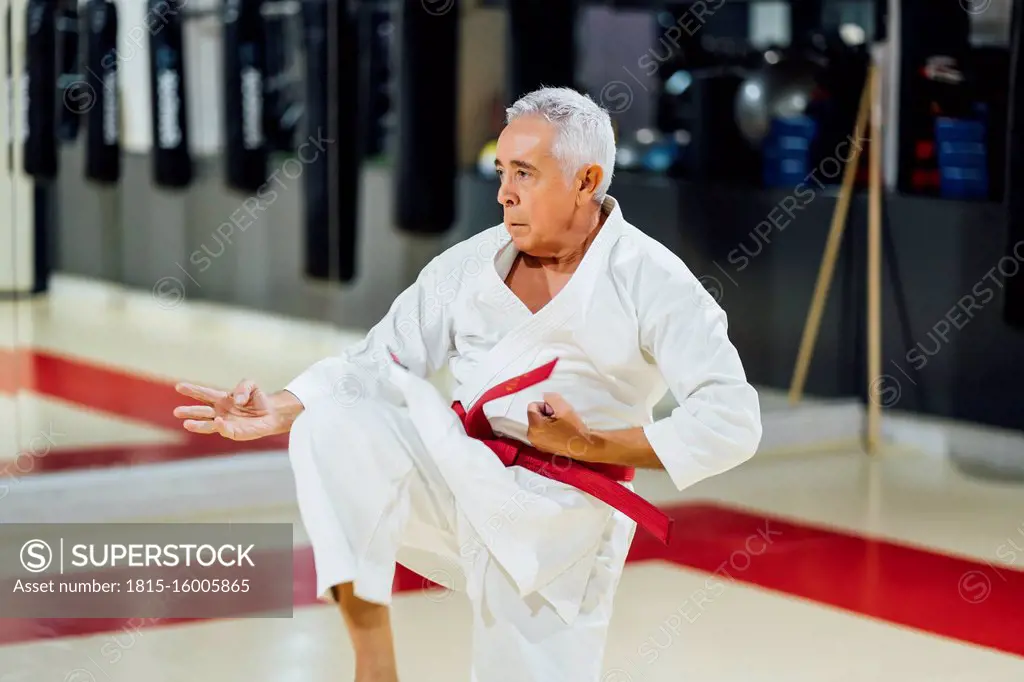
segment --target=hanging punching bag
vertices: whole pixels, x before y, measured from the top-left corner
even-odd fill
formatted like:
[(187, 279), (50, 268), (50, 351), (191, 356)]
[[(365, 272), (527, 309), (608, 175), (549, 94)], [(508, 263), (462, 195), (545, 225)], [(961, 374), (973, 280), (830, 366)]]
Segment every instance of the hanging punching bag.
[(1021, 271), (1024, 267), (1024, 192), (1019, 191), (1024, 184), (1024, 44), (1024, 10), (1016, 6), (1011, 14), (1010, 88), (1007, 136), (1006, 202), (1008, 225), (1008, 237), (1004, 260), (1011, 259), (1017, 263), (1015, 267), (1001, 265), (1000, 272), (1014, 272), (1005, 281), (1004, 320), (1012, 327), (1024, 331), (1024, 275)]
[(295, 147), (295, 136), (298, 129), (304, 108), (301, 96), (301, 78), (295, 75), (305, 46), (302, 41), (302, 11), (292, 11), (282, 4), (263, 5), (263, 25), (266, 54), (263, 107), (264, 111), (263, 127), (268, 151), (292, 151)]
[(516, 0), (508, 3), (507, 11), (508, 17), (507, 99), (510, 104), (523, 95), (543, 86), (560, 87), (574, 87), (575, 79), (576, 51), (575, 33), (577, 0)]
[(183, 45), (183, 18), (180, 12), (168, 13), (166, 0), (148, 0), (148, 16), (161, 16), (163, 21), (160, 31), (149, 31), (151, 115), (153, 136), (154, 183), (159, 186), (181, 188), (191, 184), (193, 172), (189, 145)]
[(336, 237), (331, 250), (336, 264), (335, 278), (343, 283), (355, 279), (357, 259), (358, 215), (361, 161), (359, 133), (359, 61), (361, 46), (359, 41), (357, 3), (352, 0), (344, 1), (331, 0), (330, 20), (334, 30), (331, 42), (333, 46), (329, 53), (332, 66), (328, 73), (333, 75), (333, 88), (329, 91), (331, 112), (336, 123), (326, 128), (331, 141), (326, 148), (326, 155), (331, 161), (329, 177), (330, 197), (330, 209)]
[(361, 153), (364, 158), (371, 158), (384, 154), (387, 150), (387, 141), (390, 131), (389, 122), (392, 104), (392, 77), (391, 64), (393, 24), (390, 7), (366, 4), (359, 8), (360, 76), (359, 88)]
[(263, 4), (262, 0), (226, 0), (223, 30), (226, 142), (226, 171), (225, 180), (228, 187), (253, 193), (267, 181), (267, 145), (264, 130), (264, 88), (266, 69), (266, 44), (261, 9)]
[(76, 0), (61, 0), (56, 23), (58, 42), (58, 53), (60, 58), (59, 77), (59, 92), (56, 99), (64, 105), (57, 108), (58, 114), (57, 123), (58, 139), (62, 141), (72, 141), (77, 138), (80, 126), (81, 106), (75, 106), (75, 94), (87, 94), (83, 99), (87, 103), (92, 95), (88, 93), (76, 93), (76, 89), (81, 83), (79, 56), (80, 48), (79, 8)]
[(56, 110), (57, 79), (56, 0), (29, 0), (26, 11), (25, 91), (27, 95), (27, 109), (23, 165), (25, 173), (38, 179), (51, 179), (57, 176), (57, 129)]
[(82, 24), (85, 44), (85, 77), (90, 93), (94, 93), (95, 103), (87, 114), (86, 125), (85, 176), (92, 180), (105, 183), (116, 183), (120, 178), (120, 136), (117, 44), (118, 22), (117, 8), (112, 0), (88, 0), (84, 7), (84, 16)]
[(447, 0), (444, 12), (428, 11), (420, 0), (402, 0), (399, 4), (399, 15), (397, 111), (398, 117), (396, 188), (396, 216), (398, 229), (414, 233), (437, 234), (447, 230), (455, 221), (457, 156), (458, 80), (458, 35), (459, 3), (455, 0)]
[[(304, 271), (311, 278), (328, 279), (331, 274), (330, 236), (328, 159), (326, 154), (320, 154), (303, 168), (302, 178), (304, 197), (305, 258)], [(326, 0), (306, 0), (302, 3), (303, 23), (303, 33), (305, 45), (306, 112), (306, 126), (309, 131), (328, 130), (329, 121), (328, 98), (328, 33), (327, 26), (328, 10)]]
[(305, 202), (304, 222), (306, 239), (305, 272), (310, 277), (348, 282), (355, 278), (360, 162), (358, 151), (357, 110), (358, 43), (356, 16), (351, 2), (332, 0), (304, 0), (303, 5), (303, 28), (306, 52), (306, 128), (309, 136), (299, 144), (297, 158), (302, 165), (302, 179)]

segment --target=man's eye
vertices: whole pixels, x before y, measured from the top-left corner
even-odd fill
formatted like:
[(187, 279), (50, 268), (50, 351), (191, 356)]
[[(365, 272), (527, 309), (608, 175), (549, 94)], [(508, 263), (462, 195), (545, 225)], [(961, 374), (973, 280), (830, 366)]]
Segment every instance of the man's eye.
[(527, 172), (523, 170), (519, 170), (518, 172), (517, 170), (517, 176), (522, 179), (528, 177), (528, 173)]

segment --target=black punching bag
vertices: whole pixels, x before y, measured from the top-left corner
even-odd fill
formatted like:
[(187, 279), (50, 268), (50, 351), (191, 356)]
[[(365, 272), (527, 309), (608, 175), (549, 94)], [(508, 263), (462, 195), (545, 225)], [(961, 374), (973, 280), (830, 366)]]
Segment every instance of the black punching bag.
[(223, 37), (226, 140), (226, 171), (225, 180), (228, 187), (244, 191), (255, 192), (267, 179), (267, 147), (264, 129), (264, 88), (266, 69), (266, 44), (261, 13), (262, 0), (227, 0), (224, 16)]
[(333, 49), (329, 50), (332, 67), (328, 72), (335, 76), (330, 105), (336, 125), (328, 127), (330, 141), (325, 150), (332, 163), (329, 175), (331, 196), (330, 207), (336, 237), (332, 249), (336, 264), (336, 280), (350, 282), (356, 276), (358, 224), (358, 214), (361, 161), (359, 131), (359, 58), (360, 52), (358, 12), (355, 0), (330, 0), (333, 7), (329, 12), (329, 18), (334, 26)]
[(561, 87), (574, 87), (575, 79), (576, 51), (575, 33), (577, 0), (515, 0), (508, 3), (507, 12), (508, 18), (507, 99), (510, 104), (521, 96), (542, 86)]
[(88, 0), (84, 7), (84, 18), (82, 24), (85, 47), (85, 77), (89, 90), (96, 97), (93, 106), (87, 113), (86, 125), (85, 175), (88, 179), (104, 183), (116, 183), (120, 178), (120, 134), (117, 45), (118, 17), (116, 5), (110, 0)]
[(393, 27), (392, 15), (390, 7), (368, 4), (360, 7), (359, 18), (360, 42), (360, 74), (361, 82), (359, 88), (362, 154), (369, 159), (389, 152), (387, 141), (390, 133), (393, 75), (391, 66)]
[(1000, 267), (1000, 271), (1015, 273), (1005, 281), (1005, 296), (1004, 319), (1012, 327), (1024, 331), (1024, 272), (1024, 216), (1024, 126), (1024, 36), (1024, 11), (1017, 2), (1013, 8), (1012, 19), (1010, 58), (1010, 90), (1007, 129), (1007, 159), (1006, 198), (1008, 225), (1008, 237), (1005, 256), (1017, 261), (1017, 267)]
[(335, 0), (305, 0), (302, 5), (306, 60), (306, 138), (299, 141), (296, 158), (302, 165), (301, 177), (305, 201), (304, 221), (306, 241), (305, 272), (309, 277), (347, 282), (355, 278), (360, 162), (358, 151), (358, 42), (356, 14), (351, 2)]
[(189, 146), (183, 43), (183, 17), (181, 12), (167, 12), (167, 0), (148, 0), (148, 15), (162, 17), (161, 30), (149, 31), (149, 37), (151, 113), (153, 138), (154, 183), (159, 186), (179, 188), (187, 186), (191, 183), (193, 172)]
[(26, 9), (26, 45), (25, 64), (27, 103), (27, 126), (24, 148), (24, 170), (26, 174), (41, 179), (53, 179), (57, 174), (57, 73), (56, 0), (30, 0)]
[(455, 222), (457, 154), (458, 78), (458, 33), (459, 3), (455, 0), (438, 3), (426, 3), (419, 0), (402, 0), (399, 5), (397, 54), (399, 62), (397, 108), (398, 113), (396, 207), (397, 228), (413, 233), (434, 234), (445, 232)]
[(291, 151), (295, 149), (295, 138), (301, 127), (301, 121), (305, 107), (302, 98), (302, 78), (297, 76), (306, 46), (303, 40), (302, 11), (291, 12), (284, 3), (272, 3), (263, 7), (263, 25), (265, 45), (264, 117), (263, 125), (269, 151)]
[[(77, 138), (80, 126), (81, 108), (75, 103), (76, 86), (81, 84), (80, 48), (79, 8), (76, 0), (61, 0), (58, 13), (56, 26), (58, 42), (58, 53), (60, 60), (58, 81), (59, 87), (57, 98), (64, 106), (58, 106), (57, 131), (59, 141), (72, 141)], [(91, 93), (83, 93), (85, 103), (90, 101)]]
[[(306, 126), (309, 131), (327, 130), (329, 121), (327, 77), (328, 73), (328, 36), (327, 23), (328, 9), (326, 0), (305, 0), (301, 5), (305, 51), (306, 104), (305, 109)], [(326, 154), (321, 154), (303, 168), (302, 179), (304, 196), (305, 273), (312, 278), (329, 279), (331, 270), (329, 253), (328, 160)]]

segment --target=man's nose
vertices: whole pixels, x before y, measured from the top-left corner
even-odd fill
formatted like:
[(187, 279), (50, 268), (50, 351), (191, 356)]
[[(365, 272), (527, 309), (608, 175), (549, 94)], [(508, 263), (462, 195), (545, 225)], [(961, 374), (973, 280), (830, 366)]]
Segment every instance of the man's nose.
[(510, 190), (506, 183), (502, 183), (499, 187), (497, 199), (498, 203), (505, 207), (510, 207), (518, 204), (518, 198), (516, 194)]

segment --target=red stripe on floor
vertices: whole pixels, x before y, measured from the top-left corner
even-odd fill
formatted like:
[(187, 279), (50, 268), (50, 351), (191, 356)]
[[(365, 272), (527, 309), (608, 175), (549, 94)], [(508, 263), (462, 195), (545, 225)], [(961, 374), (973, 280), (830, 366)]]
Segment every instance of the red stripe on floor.
[(713, 574), (715, 580), (735, 580), (895, 624), (1014, 654), (1024, 657), (1024, 572), (906, 545), (746, 511), (710, 504), (675, 506), (671, 511), (682, 538), (667, 549), (640, 533), (631, 551), (632, 559), (664, 559)]
[(172, 411), (184, 398), (176, 393), (173, 384), (143, 377), (129, 372), (78, 359), (46, 352), (26, 350), (17, 352), (0, 350), (0, 392), (9, 394), (19, 391), (30, 392), (77, 404), (86, 408), (145, 423), (152, 426), (180, 430), (180, 421), (173, 416)]
[[(713, 504), (685, 504), (665, 508), (676, 521), (676, 536), (668, 549), (643, 534), (638, 534), (628, 560), (632, 562), (658, 559), (708, 573), (707, 590), (720, 589), (715, 583), (741, 582), (896, 625), (1024, 657), (1024, 572), (883, 540)], [(5, 643), (114, 631), (133, 626), (128, 619), (0, 620), (0, 642)], [(311, 549), (299, 548), (294, 551), (294, 594), (296, 607), (316, 602)], [(423, 590), (430, 582), (402, 568), (395, 580), (396, 592)]]
[(105, 468), (119, 466), (135, 466), (223, 456), (245, 452), (287, 451), (288, 439), (286, 435), (270, 437), (254, 441), (231, 441), (218, 436), (197, 436), (187, 433), (185, 442), (177, 444), (145, 444), (118, 446), (102, 446), (55, 450), (42, 457), (32, 458), (33, 468), (29, 473), (19, 469), (20, 475), (50, 473), (61, 471)]
[(241, 452), (258, 452), (287, 449), (287, 437), (283, 436), (244, 443), (227, 440), (217, 436), (199, 436), (183, 431), (180, 419), (173, 416), (174, 408), (191, 400), (176, 393), (173, 384), (74, 358), (38, 351), (0, 351), (0, 393), (12, 394), (17, 390), (31, 392), (78, 405), (84, 408), (170, 430), (180, 439), (180, 443), (95, 446), (76, 448), (54, 448), (43, 458), (34, 458), (35, 466), (23, 475), (72, 470), (136, 465), (212, 457)]
[(27, 353), (27, 384), (22, 388), (34, 392), (161, 428), (181, 430), (181, 421), (173, 416), (173, 409), (188, 399), (175, 392), (173, 384), (143, 377), (135, 374), (94, 363), (43, 352)]

